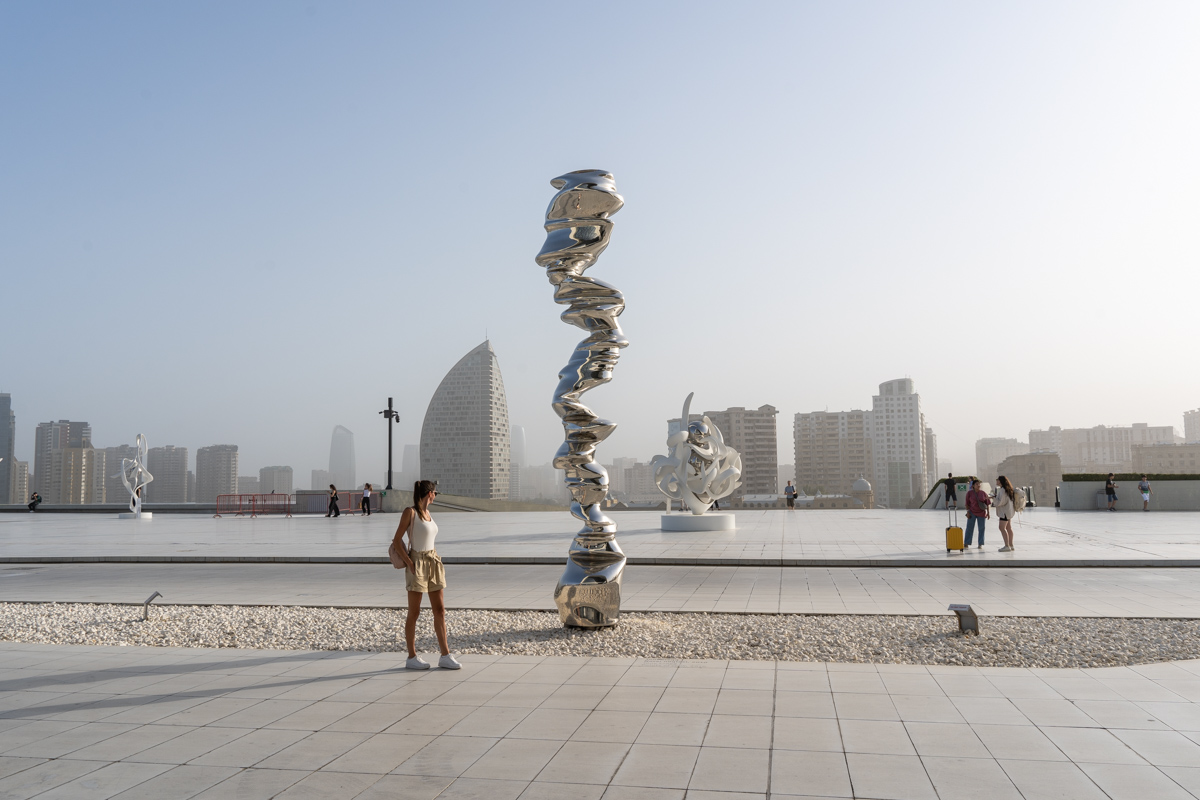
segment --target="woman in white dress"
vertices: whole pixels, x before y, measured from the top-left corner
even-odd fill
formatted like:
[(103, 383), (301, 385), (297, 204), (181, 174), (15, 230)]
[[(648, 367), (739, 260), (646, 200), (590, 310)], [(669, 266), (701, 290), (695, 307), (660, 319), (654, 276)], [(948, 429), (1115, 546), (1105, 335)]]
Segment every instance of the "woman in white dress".
[[(441, 654), (438, 665), (442, 669), (460, 669), (461, 665), (449, 652), (443, 593), (446, 586), (444, 567), (434, 547), (438, 528), (429, 511), (429, 505), (436, 495), (435, 483), (422, 479), (414, 484), (413, 505), (404, 510), (391, 547), (404, 563), (408, 598), (408, 611), (405, 626), (405, 637), (408, 655), (406, 668), (425, 670), (431, 666), (415, 652), (416, 626), (423, 594), (428, 593), (434, 621), (434, 628)], [(405, 534), (409, 539), (408, 547), (403, 541)]]

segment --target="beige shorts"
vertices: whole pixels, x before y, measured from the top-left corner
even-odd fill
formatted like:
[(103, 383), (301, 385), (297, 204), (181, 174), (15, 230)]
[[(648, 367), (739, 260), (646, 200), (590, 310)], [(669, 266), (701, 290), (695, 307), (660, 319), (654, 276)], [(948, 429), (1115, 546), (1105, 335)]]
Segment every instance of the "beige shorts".
[(444, 567), (436, 550), (411, 552), (410, 555), (416, 571), (405, 569), (406, 590), (425, 593), (439, 591), (446, 588), (446, 581)]

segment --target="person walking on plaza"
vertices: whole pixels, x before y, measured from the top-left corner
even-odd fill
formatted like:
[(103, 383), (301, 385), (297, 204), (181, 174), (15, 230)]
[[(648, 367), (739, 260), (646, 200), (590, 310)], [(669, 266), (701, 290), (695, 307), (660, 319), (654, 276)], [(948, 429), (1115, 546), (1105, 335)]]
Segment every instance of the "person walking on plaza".
[(334, 484), (329, 484), (329, 493), (328, 508), (326, 517), (336, 517), (340, 516), (338, 492)]
[(947, 480), (945, 484), (945, 496), (947, 509), (957, 509), (957, 500), (956, 485), (953, 479), (953, 473), (948, 473)]
[(796, 488), (792, 485), (792, 481), (789, 480), (784, 491), (786, 502), (787, 510), (794, 510), (795, 506)]
[(38, 505), (42, 502), (42, 499), (36, 491), (31, 494), (29, 503), (28, 504), (28, 508), (31, 513), (35, 512)]
[(1148, 512), (1150, 497), (1153, 493), (1151, 486), (1145, 474), (1143, 474), (1137, 488), (1142, 495), (1144, 506), (1143, 510)]
[(1105, 483), (1105, 492), (1107, 496), (1108, 506), (1109, 511), (1115, 512), (1115, 504), (1118, 498), (1116, 492), (1118, 485), (1114, 481), (1114, 473), (1110, 472)]
[[(390, 549), (389, 556), (397, 555), (405, 570), (405, 579), (408, 596), (408, 610), (405, 625), (405, 639), (408, 657), (406, 663), (406, 669), (423, 670), (431, 668), (416, 652), (416, 628), (423, 592), (428, 594), (433, 616), (433, 625), (441, 653), (438, 666), (443, 669), (460, 669), (461, 665), (449, 651), (443, 592), (446, 586), (444, 567), (435, 549), (435, 540), (439, 528), (429, 512), (429, 505), (436, 495), (435, 483), (427, 480), (416, 481), (413, 490), (413, 505), (404, 510)], [(409, 537), (409, 546), (405, 548), (404, 535)]]
[(973, 538), (973, 532), (976, 526), (978, 527), (979, 539), (978, 548), (983, 549), (986, 519), (990, 517), (989, 507), (991, 502), (988, 496), (981, 488), (979, 480), (972, 480), (966, 496), (967, 514), (967, 524), (964, 537), (964, 545), (970, 548)]
[(1015, 550), (1011, 522), (1018, 510), (1017, 497), (1017, 491), (1005, 476), (999, 476), (997, 480), (998, 485), (995, 493), (994, 504), (997, 511), (999, 529), (1005, 544), (999, 551), (1008, 552)]
[(370, 504), (371, 494), (372, 488), (370, 483), (365, 483), (360, 508), (363, 513), (367, 516), (371, 515)]

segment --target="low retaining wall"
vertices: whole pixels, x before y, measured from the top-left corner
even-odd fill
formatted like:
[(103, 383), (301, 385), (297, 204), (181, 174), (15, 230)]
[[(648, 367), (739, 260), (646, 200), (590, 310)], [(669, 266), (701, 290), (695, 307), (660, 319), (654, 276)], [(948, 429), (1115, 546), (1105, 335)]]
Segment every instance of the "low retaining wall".
[[(1153, 491), (1150, 502), (1150, 509), (1156, 511), (1200, 511), (1200, 480), (1154, 480), (1150, 482)], [(1059, 498), (1062, 510), (1093, 510), (1106, 507), (1107, 500), (1104, 494), (1104, 481), (1063, 481), (1059, 488)], [(1116, 509), (1124, 511), (1141, 510), (1143, 505), (1142, 497), (1137, 488), (1138, 481), (1118, 480)]]

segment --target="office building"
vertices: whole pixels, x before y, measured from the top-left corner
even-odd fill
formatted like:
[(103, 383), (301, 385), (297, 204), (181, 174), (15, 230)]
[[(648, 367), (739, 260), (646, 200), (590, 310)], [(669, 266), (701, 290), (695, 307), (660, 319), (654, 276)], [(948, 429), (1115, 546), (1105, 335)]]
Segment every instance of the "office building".
[(259, 476), (259, 493), (266, 494), (292, 494), (293, 488), (293, 469), (289, 466), (268, 466), (260, 469)]
[(510, 427), (504, 384), (495, 354), (488, 340), (465, 355), (444, 377), (431, 399), (423, 421), (420, 444), (421, 478), (437, 481), (439, 491), (449, 494), (490, 499), (505, 499), (509, 498)]
[(238, 449), (236, 445), (213, 445), (199, 448), (196, 455), (196, 502), (214, 504), (219, 495), (239, 493), (238, 480)]
[(1195, 410), (1185, 411), (1183, 415), (1184, 421), (1184, 440), (1188, 443), (1200, 443), (1200, 408)]
[(15, 438), (16, 434), (15, 417), (11, 404), (11, 395), (7, 393), (0, 393), (0, 504), (16, 503), (21, 495), (14, 494), (15, 474)]
[(256, 476), (239, 476), (237, 480), (237, 494), (259, 494), (261, 485), (260, 478)]
[[(996, 474), (1006, 476), (1012, 485), (1019, 488), (1030, 487), (1033, 492), (1032, 498), (1038, 505), (1053, 507), (1055, 500), (1055, 489), (1062, 481), (1062, 466), (1059, 454), (1048, 452), (1036, 452), (1010, 456), (997, 465)], [(987, 480), (994, 483), (996, 475)]]
[(331, 477), (330, 481), (340, 489), (353, 489), (357, 487), (356, 476), (356, 459), (354, 439), (354, 434), (348, 429), (338, 424), (332, 431), (328, 471)]
[(910, 378), (892, 380), (879, 385), (879, 395), (874, 396), (871, 417), (872, 454), (874, 462), (873, 487), (875, 505), (890, 508), (906, 508), (912, 503), (922, 503), (928, 491), (927, 477), (928, 473), (925, 451), (925, 434), (926, 426), (920, 398)]
[[(977, 440), (975, 447), (976, 453), (976, 470), (975, 477), (993, 484), (998, 474), (997, 470), (1000, 463), (1011, 456), (1027, 454), (1031, 449), (1031, 445), (1012, 438), (989, 437)], [(1054, 452), (1051, 448), (1036, 447), (1032, 449), (1049, 452)], [(1031, 440), (1034, 435), (1031, 431)]]
[(939, 479), (945, 477), (953, 471), (953, 466), (951, 461), (946, 459), (937, 459), (937, 475)]
[[(689, 421), (699, 420), (705, 415), (720, 429), (724, 442), (740, 454), (742, 462), (741, 484), (731, 497), (734, 501), (746, 495), (759, 495), (774, 494), (778, 492), (778, 476), (777, 409), (770, 405), (763, 405), (756, 409), (734, 407), (721, 411), (707, 411), (702, 414), (689, 414)], [(681, 418), (668, 419), (668, 436), (681, 429)]]
[(525, 466), (526, 450), (525, 430), (522, 426), (510, 425), (510, 479), (509, 499), (515, 501), (520, 500), (522, 495), (521, 484), (521, 470)]
[[(105, 503), (126, 505), (129, 500), (129, 492), (125, 487), (122, 479), (123, 459), (134, 460), (137, 456), (136, 446), (131, 445), (122, 445), (118, 446), (103, 448), (105, 459), (104, 483), (105, 487)], [(144, 502), (149, 502), (152, 494), (148, 485), (144, 495)], [(157, 482), (158, 477), (154, 470), (147, 467)]]
[(858, 410), (839, 412), (822, 411), (796, 414), (794, 420), (795, 484), (809, 494), (825, 493), (834, 494), (848, 493), (857, 478), (873, 472), (872, 442), (870, 436), (870, 412)]
[(1172, 426), (1150, 426), (1146, 423), (1136, 423), (1127, 427), (1102, 425), (1089, 428), (1067, 429), (1053, 426), (1047, 430), (1030, 430), (1030, 450), (1056, 452), (1060, 457), (1064, 473), (1086, 473), (1127, 472), (1133, 469), (1132, 446), (1139, 445), (1172, 444), (1182, 441)]
[(37, 491), (45, 498), (50, 488), (50, 483), (52, 454), (54, 450), (69, 447), (91, 447), (91, 426), (85, 422), (61, 420), (57, 422), (38, 423), (35, 430), (34, 472), (32, 480), (32, 491)]
[(146, 502), (159, 503), (183, 503), (188, 501), (187, 487), (189, 456), (189, 448), (168, 445), (148, 449), (146, 469), (153, 475), (154, 479), (146, 488)]
[(1163, 444), (1133, 445), (1131, 449), (1132, 472), (1137, 473), (1178, 474), (1200, 474), (1200, 442)]

